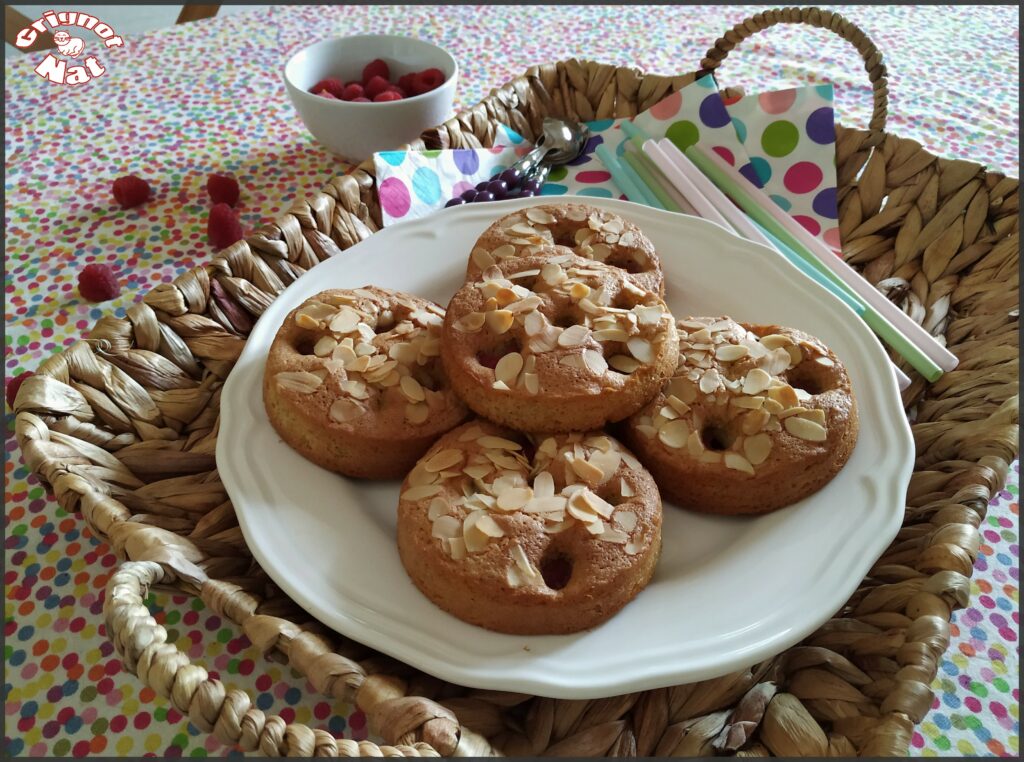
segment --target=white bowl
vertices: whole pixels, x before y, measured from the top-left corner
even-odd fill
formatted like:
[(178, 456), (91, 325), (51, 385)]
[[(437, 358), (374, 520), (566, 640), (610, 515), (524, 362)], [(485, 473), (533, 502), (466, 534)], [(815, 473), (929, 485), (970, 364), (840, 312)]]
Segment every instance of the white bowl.
[[(319, 143), (350, 161), (359, 162), (382, 150), (395, 149), (419, 137), (422, 132), (443, 122), (450, 117), (458, 75), (458, 64), (446, 50), (423, 40), (393, 35), (358, 35), (324, 40), (304, 48), (292, 56), (284, 67), (284, 80), (291, 100), (305, 125)], [(328, 99), (308, 92), (313, 85), (326, 77), (336, 77), (345, 82), (360, 81), (364, 66), (378, 57), (389, 64), (392, 82), (405, 74), (431, 68), (441, 69), (445, 76), (444, 84), (429, 92), (395, 101), (375, 103), (362, 103)]]

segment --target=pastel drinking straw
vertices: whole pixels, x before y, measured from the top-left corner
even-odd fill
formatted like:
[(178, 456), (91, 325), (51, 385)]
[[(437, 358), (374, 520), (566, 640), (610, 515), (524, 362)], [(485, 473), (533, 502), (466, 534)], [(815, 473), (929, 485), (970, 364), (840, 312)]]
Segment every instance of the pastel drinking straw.
[(641, 153), (637, 153), (631, 144), (628, 144), (622, 158), (633, 170), (646, 187), (658, 200), (663, 208), (668, 211), (679, 213), (683, 212), (682, 208), (675, 202), (649, 167), (641, 160), (647, 156)]
[(600, 159), (607, 164), (608, 159), (615, 163), (617, 172), (625, 178), (639, 191), (641, 199), (640, 203), (659, 209), (664, 209), (664, 207), (656, 196), (634, 169), (627, 163), (622, 161), (606, 146), (600, 146), (597, 152)]
[(693, 184), (668, 157), (655, 141), (651, 140), (643, 144), (643, 150), (693, 207), (699, 216), (722, 226), (728, 230), (734, 230), (728, 222), (709, 200), (699, 193)]
[(616, 185), (629, 201), (641, 204), (647, 204), (645, 196), (628, 175), (623, 171), (622, 166), (607, 147), (600, 144), (596, 149), (595, 153), (608, 170)]
[[(691, 145), (686, 155), (740, 205), (744, 206), (737, 194), (746, 193), (749, 202), (767, 210), (768, 215), (827, 268), (881, 317), (903, 336), (905, 340), (942, 370), (949, 371), (957, 367), (959, 359), (888, 299), (876, 288), (787, 214), (762, 191), (751, 184), (736, 170), (718, 156)], [(941, 374), (933, 374), (934, 378), (922, 372), (929, 381), (935, 381)], [(782, 240), (786, 241), (786, 236), (777, 236)]]

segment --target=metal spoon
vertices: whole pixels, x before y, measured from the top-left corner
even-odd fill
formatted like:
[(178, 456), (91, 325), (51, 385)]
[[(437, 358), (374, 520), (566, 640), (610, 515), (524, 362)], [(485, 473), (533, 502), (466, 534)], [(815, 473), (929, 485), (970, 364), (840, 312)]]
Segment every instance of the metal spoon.
[(526, 177), (532, 176), (541, 165), (553, 166), (567, 163), (578, 157), (583, 150), (589, 137), (589, 129), (585, 126), (573, 121), (551, 117), (545, 117), (542, 127), (542, 133), (532, 150), (511, 166), (519, 171)]

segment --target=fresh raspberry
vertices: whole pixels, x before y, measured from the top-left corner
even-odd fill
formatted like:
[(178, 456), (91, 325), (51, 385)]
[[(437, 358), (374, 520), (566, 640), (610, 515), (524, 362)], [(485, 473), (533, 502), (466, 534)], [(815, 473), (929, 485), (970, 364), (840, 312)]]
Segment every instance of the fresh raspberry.
[(145, 203), (151, 196), (151, 188), (145, 180), (134, 175), (130, 175), (116, 179), (113, 184), (113, 194), (115, 199), (123, 209), (131, 208)]
[(327, 99), (340, 100), (340, 99), (327, 90), (321, 90), (314, 93), (314, 94)]
[(368, 103), (372, 102), (369, 98), (363, 97), (352, 98), (351, 102), (357, 102)]
[(78, 290), (82, 297), (91, 302), (100, 302), (107, 301), (116, 297), (120, 294), (121, 288), (113, 269), (107, 264), (89, 264), (78, 275)]
[(400, 93), (390, 90), (385, 90), (373, 98), (373, 102), (387, 102), (400, 100), (404, 98)]
[(407, 91), (399, 85), (391, 84), (384, 92), (394, 92), (398, 94), (403, 98), (407, 97)]
[(243, 239), (243, 228), (233, 209), (227, 203), (218, 203), (211, 209), (208, 220), (208, 241), (219, 249), (225, 248)]
[(445, 78), (443, 73), (440, 69), (434, 68), (430, 68), (415, 74), (413, 81), (412, 92), (417, 95), (425, 93), (437, 88), (444, 82)]
[(368, 81), (364, 87), (364, 93), (366, 97), (374, 98), (389, 87), (391, 83), (383, 77), (375, 76)]
[(413, 92), (413, 84), (415, 76), (415, 73), (410, 72), (410, 73), (400, 76), (397, 82), (397, 86), (403, 89), (407, 93)]
[(25, 371), (17, 376), (7, 380), (5, 388), (5, 395), (7, 404), (10, 409), (14, 410), (14, 404), (17, 394), (23, 383), (26, 379), (35, 375), (32, 371)]
[(364, 89), (361, 83), (352, 82), (345, 85), (341, 99), (349, 101), (359, 97), (364, 97)]
[(213, 174), (208, 177), (206, 188), (211, 199), (215, 204), (220, 203), (225, 203), (233, 207), (238, 203), (240, 193), (239, 185), (236, 179), (227, 175)]
[(339, 78), (325, 78), (314, 85), (309, 91), (316, 94), (322, 94), (321, 91), (326, 91), (336, 98), (341, 99), (345, 85)]
[(362, 73), (362, 81), (364, 85), (369, 83), (374, 77), (380, 77), (386, 80), (390, 80), (390, 72), (388, 64), (381, 59), (375, 59), (365, 66)]

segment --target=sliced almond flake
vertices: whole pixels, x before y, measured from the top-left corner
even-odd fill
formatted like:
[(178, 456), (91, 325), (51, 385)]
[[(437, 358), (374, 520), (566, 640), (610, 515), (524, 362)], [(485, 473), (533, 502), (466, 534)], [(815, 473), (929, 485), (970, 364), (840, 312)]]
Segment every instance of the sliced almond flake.
[(337, 345), (337, 340), (332, 336), (322, 336), (315, 344), (313, 350), (314, 355), (321, 357), (326, 357), (331, 355)]
[(578, 500), (575, 495), (568, 501), (567, 511), (570, 516), (585, 524), (589, 524), (600, 521), (600, 518), (593, 512), (589, 508), (586, 504)]
[(545, 225), (550, 225), (556, 223), (556, 218), (543, 209), (535, 207), (527, 210), (526, 215), (527, 219), (536, 224)]
[(827, 432), (824, 426), (808, 419), (796, 416), (793, 416), (785, 419), (784, 426), (787, 431), (794, 436), (807, 441), (818, 442), (826, 441), (827, 437)]
[(477, 436), (476, 442), (482, 447), (490, 449), (513, 450), (511, 451), (521, 450), (522, 446), (518, 443), (512, 440), (494, 435)]
[(625, 553), (629, 555), (637, 555), (641, 548), (641, 544), (633, 541), (627, 542), (624, 548)]
[(625, 477), (620, 480), (620, 495), (627, 498), (635, 496), (635, 492), (630, 484), (626, 481)]
[(699, 331), (707, 328), (707, 323), (693, 319), (688, 319), (686, 320), (680, 320), (677, 324), (678, 328), (683, 329), (688, 333), (694, 331)]
[(454, 516), (446, 515), (442, 515), (433, 521), (432, 528), (432, 536), (436, 538), (448, 539), (462, 535), (462, 522)]
[(592, 349), (585, 349), (582, 356), (585, 365), (594, 375), (603, 375), (608, 369), (608, 364), (601, 353)]
[(504, 383), (509, 387), (513, 387), (523, 366), (523, 356), (517, 352), (510, 352), (502, 357), (497, 363), (494, 370), (496, 380)]
[(616, 525), (627, 532), (631, 532), (636, 527), (638, 520), (636, 512), (625, 510), (619, 510), (614, 513), (613, 520)]
[(719, 347), (715, 352), (715, 356), (717, 360), (725, 362), (734, 362), (745, 357), (749, 354), (749, 350), (746, 346), (730, 344), (726, 344)]
[(592, 335), (594, 339), (600, 342), (625, 342), (629, 340), (629, 335), (622, 328), (607, 328), (595, 331)]
[(364, 400), (369, 398), (369, 392), (365, 383), (356, 379), (348, 379), (341, 382), (340, 386), (343, 391), (355, 399)]
[(590, 315), (599, 315), (605, 312), (606, 308), (600, 306), (590, 299), (588, 298), (579, 299), (578, 305), (583, 312)]
[(598, 484), (604, 477), (603, 471), (582, 458), (577, 458), (572, 461), (572, 469), (579, 477), (590, 483)]
[(569, 289), (569, 295), (575, 302), (590, 295), (591, 293), (591, 288), (587, 285), (581, 282), (573, 282)]
[[(495, 260), (500, 261), (505, 259), (515, 254), (515, 247), (509, 244), (505, 244), (495, 249), (491, 252), (491, 255)], [(499, 273), (496, 277), (500, 277), (500, 270)]]
[(687, 450), (691, 457), (699, 458), (705, 450), (704, 446), (698, 430), (693, 430), (688, 437), (686, 443)]
[(600, 540), (616, 544), (626, 544), (629, 539), (629, 535), (620, 529), (614, 528), (606, 528), (604, 532), (599, 537)]
[(586, 368), (582, 355), (578, 354), (574, 354), (565, 356), (559, 359), (559, 365), (581, 369)]
[(762, 365), (763, 369), (772, 375), (776, 376), (782, 373), (788, 369), (792, 363), (790, 355), (786, 349), (777, 349), (770, 353), (768, 357), (759, 361)]
[(730, 399), (730, 404), (735, 407), (745, 409), (758, 409), (762, 407), (765, 401), (764, 396), (737, 396)]
[(537, 454), (544, 456), (550, 459), (554, 457), (557, 451), (557, 440), (553, 437), (547, 437), (537, 448)]
[(454, 322), (453, 326), (457, 331), (472, 333), (479, 331), (483, 327), (486, 317), (485, 313), (477, 312), (472, 312), (460, 318)]
[(701, 454), (699, 458), (700, 461), (705, 463), (720, 464), (723, 460), (722, 452), (710, 450), (704, 450)]
[(679, 417), (679, 413), (671, 406), (666, 405), (659, 408), (658, 414), (667, 421), (675, 419)]
[(554, 483), (552, 475), (547, 471), (541, 471), (536, 476), (533, 485), (534, 495), (537, 499), (550, 497), (554, 495)]
[(627, 343), (627, 347), (633, 357), (642, 363), (651, 363), (654, 359), (654, 352), (651, 344), (648, 340), (638, 337), (633, 337)]
[(682, 400), (674, 395), (670, 394), (665, 401), (680, 415), (684, 415), (689, 412), (690, 406)]
[(496, 505), (499, 510), (507, 511), (520, 510), (532, 499), (533, 495), (532, 490), (527, 487), (519, 488), (507, 489), (498, 494)]
[(545, 319), (542, 313), (535, 311), (526, 315), (523, 322), (523, 326), (525, 331), (528, 336), (535, 336), (539, 334), (543, 331), (545, 324)]
[(543, 531), (547, 534), (558, 534), (573, 526), (576, 523), (571, 519), (565, 519), (557, 523), (551, 524), (547, 524), (543, 527)]
[(793, 343), (793, 341), (790, 337), (780, 334), (770, 334), (760, 338), (760, 343), (770, 351), (787, 346)]
[(488, 536), (474, 526), (474, 527), (464, 531), (463, 536), (467, 552), (472, 553), (477, 553), (483, 551), (487, 546), (489, 540)]
[(833, 360), (826, 356), (815, 357), (815, 362), (825, 367), (834, 367), (835, 365)]
[(591, 258), (597, 261), (603, 262), (611, 255), (612, 251), (610, 247), (602, 243), (597, 243), (591, 246), (588, 245), (590, 258)]
[(273, 378), (279, 389), (291, 391), (302, 394), (309, 394), (317, 390), (323, 384), (323, 379), (319, 376), (313, 373), (305, 371), (283, 371), (277, 373)]
[(443, 471), (461, 463), (464, 457), (465, 453), (461, 450), (453, 448), (448, 448), (440, 451), (423, 462), (423, 467), (429, 472), (438, 472)]
[(587, 340), (590, 334), (590, 330), (585, 326), (576, 324), (568, 327), (558, 336), (558, 345), (564, 347), (572, 347), (584, 344)]
[(296, 325), (307, 330), (316, 330), (320, 328), (320, 322), (309, 314), (305, 312), (301, 312), (296, 315), (295, 320)]
[(485, 318), (487, 326), (491, 332), (501, 335), (506, 332), (512, 327), (514, 320), (514, 314), (507, 310), (496, 310), (491, 312), (487, 312)]
[(475, 528), (491, 538), (498, 538), (503, 537), (505, 533), (492, 516), (485, 514), (476, 523)]
[(581, 500), (588, 506), (590, 510), (603, 518), (607, 519), (611, 517), (614, 511), (614, 507), (595, 493), (587, 488), (579, 492), (574, 498)]
[(483, 435), (483, 431), (479, 426), (474, 424), (468, 427), (462, 432), (458, 438), (458, 442), (464, 442), (475, 441)]
[(820, 409), (810, 409), (799, 413), (800, 417), (816, 422), (820, 425), (825, 426), (826, 422), (826, 415), (824, 410)]
[(724, 455), (724, 463), (727, 468), (740, 471), (749, 475), (754, 475), (754, 470), (750, 462), (741, 454), (733, 452), (726, 452)]
[(700, 391), (705, 394), (709, 394), (718, 389), (721, 383), (721, 377), (718, 371), (714, 367), (704, 373), (701, 378), (699, 384)]
[(432, 497), (440, 492), (442, 488), (442, 484), (431, 484), (412, 487), (401, 494), (401, 500), (418, 501), (428, 497)]
[(542, 575), (531, 562), (519, 543), (515, 541), (510, 551), (511, 557), (515, 566), (525, 579), (531, 584), (538, 584), (542, 579)]
[(799, 399), (794, 388), (786, 384), (782, 384), (768, 389), (768, 397), (781, 405), (785, 409), (797, 406), (799, 402)]
[(590, 464), (601, 470), (603, 475), (599, 483), (604, 483), (610, 479), (619, 468), (622, 461), (622, 455), (620, 451), (616, 450), (609, 450), (605, 452), (598, 452), (591, 455), (589, 459)]
[(482, 270), (484, 270), (494, 265), (496, 261), (490, 253), (481, 247), (473, 248), (471, 255), (472, 262)]
[(781, 404), (776, 401), (769, 398), (765, 398), (763, 406), (763, 409), (771, 415), (780, 415), (785, 409)]
[(360, 416), (365, 413), (365, 408), (359, 403), (347, 398), (341, 398), (334, 402), (329, 410), (329, 415), (332, 420), (340, 423), (344, 423), (352, 420)]
[(486, 464), (477, 464), (465, 467), (462, 472), (473, 479), (483, 479), (493, 471), (493, 466), (490, 462)]
[(400, 383), (400, 389), (403, 395), (411, 402), (421, 402), (425, 400), (425, 393), (423, 388), (419, 382), (411, 376), (402, 376)]
[(541, 268), (540, 276), (549, 286), (556, 286), (564, 282), (567, 278), (566, 274), (562, 267), (553, 262), (547, 262)]
[(409, 342), (397, 342), (390, 347), (388, 351), (388, 356), (395, 361), (407, 365), (412, 365), (417, 359), (419, 352), (418, 348), (413, 344)]
[(539, 394), (540, 389), (539, 376), (535, 373), (530, 373), (528, 372), (523, 374), (522, 381), (524, 387), (529, 394), (535, 395)]
[(686, 421), (678, 418), (667, 423), (658, 432), (659, 440), (668, 447), (675, 449), (680, 449), (686, 446), (687, 439), (690, 435), (690, 428)]
[(370, 366), (370, 357), (366, 355), (357, 357), (353, 360), (345, 362), (345, 367), (347, 371), (361, 373), (366, 371)]
[(536, 276), (540, 274), (540, 268), (535, 268), (516, 272), (507, 276), (508, 280), (513, 280)]
[(336, 333), (345, 334), (355, 331), (362, 318), (361, 314), (352, 308), (347, 306), (342, 306), (331, 320), (329, 327), (331, 331)]
[(760, 433), (753, 436), (746, 437), (743, 442), (743, 448), (745, 456), (750, 463), (755, 466), (764, 462), (768, 457), (772, 448), (772, 440), (766, 433)]
[(447, 516), (450, 510), (450, 505), (443, 498), (435, 497), (431, 502), (428, 511), (428, 518), (433, 521), (442, 516)]
[(446, 541), (452, 558), (457, 561), (462, 560), (467, 557), (467, 550), (464, 540), (460, 537), (456, 537)]
[(751, 436), (761, 431), (769, 421), (771, 417), (767, 410), (763, 409), (751, 410), (744, 415), (741, 424), (742, 431), (746, 436)]
[(633, 312), (636, 316), (639, 325), (658, 325), (666, 314), (659, 306), (650, 306), (638, 305), (633, 308)]
[(496, 381), (492, 383), (492, 388), (499, 391), (511, 391), (511, 388), (503, 381)]
[(545, 497), (535, 497), (528, 502), (522, 509), (525, 513), (530, 513), (549, 514), (563, 512), (566, 508), (567, 504), (567, 500), (564, 496), (556, 495)]
[(793, 366), (799, 365), (804, 359), (800, 346), (794, 344), (786, 347), (785, 348), (790, 358), (790, 365)]
[(595, 535), (602, 535), (606, 530), (606, 525), (603, 520), (598, 519), (597, 521), (584, 524), (585, 527), (590, 534)]
[(749, 371), (745, 377), (742, 390), (745, 395), (755, 395), (759, 394), (768, 388), (771, 382), (771, 376), (764, 370), (760, 368), (756, 368)]
[(406, 405), (405, 412), (405, 417), (407, 421), (413, 424), (421, 424), (425, 422), (429, 416), (429, 406), (423, 403), (411, 403)]
[(806, 402), (810, 400), (814, 396), (802, 389), (796, 387), (795, 391), (797, 398), (799, 402)]

